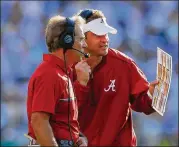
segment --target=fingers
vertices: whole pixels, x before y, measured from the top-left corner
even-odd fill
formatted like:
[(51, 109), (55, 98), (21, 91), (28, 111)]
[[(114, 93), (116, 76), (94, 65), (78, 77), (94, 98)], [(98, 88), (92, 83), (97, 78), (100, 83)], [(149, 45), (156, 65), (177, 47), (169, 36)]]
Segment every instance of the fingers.
[(87, 62), (83, 60), (83, 61), (80, 62), (76, 64), (75, 69), (78, 70), (86, 71), (91, 73), (91, 68), (87, 63)]
[(89, 65), (86, 64), (88, 63), (83, 63), (85, 64), (80, 64), (76, 66), (75, 67), (76, 70), (84, 71), (91, 72), (91, 69)]
[(81, 57), (82, 61), (85, 61), (89, 58), (84, 57)]
[(155, 85), (159, 84), (159, 81), (157, 80), (153, 81), (149, 84), (151, 85)]

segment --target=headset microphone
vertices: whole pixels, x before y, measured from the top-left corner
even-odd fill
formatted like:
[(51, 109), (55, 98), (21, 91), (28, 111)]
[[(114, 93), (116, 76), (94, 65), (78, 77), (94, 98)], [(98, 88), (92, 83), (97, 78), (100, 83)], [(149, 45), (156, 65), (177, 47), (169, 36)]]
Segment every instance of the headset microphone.
[(85, 53), (81, 51), (74, 48), (71, 49), (75, 50), (84, 55), (85, 58), (89, 58), (90, 55), (87, 53)]

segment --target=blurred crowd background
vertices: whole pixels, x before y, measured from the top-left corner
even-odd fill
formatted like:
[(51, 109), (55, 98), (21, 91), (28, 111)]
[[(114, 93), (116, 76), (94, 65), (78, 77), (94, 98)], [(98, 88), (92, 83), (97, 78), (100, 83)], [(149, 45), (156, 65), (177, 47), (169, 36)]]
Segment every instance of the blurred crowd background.
[(44, 32), (47, 22), (50, 17), (58, 14), (69, 17), (76, 13), (81, 9), (87, 8), (98, 9), (104, 13), (107, 19), (108, 24), (116, 28), (118, 31), (117, 35), (110, 35), (110, 47), (115, 48), (133, 58), (146, 75), (149, 81), (156, 80), (157, 51), (157, 47), (159, 47), (170, 54), (173, 58), (172, 77), (166, 111), (163, 117), (157, 113), (147, 116), (141, 113), (133, 112), (134, 128), (135, 129), (138, 141), (138, 146), (173, 146), (178, 145), (178, 1), (95, 1), (63, 1), (1, 1), (1, 146), (20, 146), (27, 145), (28, 139), (23, 136), (27, 132), (26, 100), (28, 80), (31, 75), (39, 63), (41, 62), (43, 53), (47, 53), (47, 48), (45, 44)]

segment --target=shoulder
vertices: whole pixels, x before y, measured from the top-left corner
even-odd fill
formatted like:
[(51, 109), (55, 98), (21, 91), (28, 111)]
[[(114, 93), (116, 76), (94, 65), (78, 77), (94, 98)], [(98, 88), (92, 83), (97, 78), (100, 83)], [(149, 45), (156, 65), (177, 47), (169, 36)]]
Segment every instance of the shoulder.
[(32, 77), (30, 78), (35, 79), (44, 79), (49, 80), (47, 79), (52, 80), (53, 80), (57, 78), (58, 76), (58, 75), (55, 69), (51, 66), (49, 66), (51, 65), (45, 62), (42, 62), (36, 69), (32, 75)]
[(111, 48), (110, 48), (107, 57), (108, 55), (107, 59), (108, 58), (115, 61), (123, 62), (128, 64), (132, 64), (130, 63), (134, 62), (133, 59), (121, 52), (115, 49)]

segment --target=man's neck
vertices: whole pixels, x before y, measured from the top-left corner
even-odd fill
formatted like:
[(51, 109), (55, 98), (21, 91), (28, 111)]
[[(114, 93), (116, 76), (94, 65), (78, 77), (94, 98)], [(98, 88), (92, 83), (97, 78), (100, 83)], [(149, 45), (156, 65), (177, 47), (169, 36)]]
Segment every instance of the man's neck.
[(92, 71), (93, 71), (95, 67), (99, 64), (100, 64), (101, 60), (102, 62), (103, 57), (101, 56), (89, 56), (91, 57), (87, 59), (87, 62), (90, 66)]
[(66, 60), (66, 63), (68, 67), (74, 65), (72, 64), (76, 61), (73, 61), (73, 58), (72, 58), (69, 51), (66, 51), (65, 56), (65, 57), (64, 59), (64, 54), (63, 49), (61, 49), (55, 52), (52, 52), (51, 54), (59, 58), (64, 61), (65, 60)]

